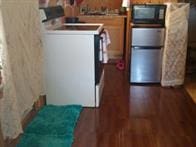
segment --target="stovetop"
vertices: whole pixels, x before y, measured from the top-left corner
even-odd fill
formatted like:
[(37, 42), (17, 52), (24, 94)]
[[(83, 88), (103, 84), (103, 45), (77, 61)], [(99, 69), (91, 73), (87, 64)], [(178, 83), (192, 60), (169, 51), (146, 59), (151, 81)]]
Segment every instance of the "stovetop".
[(55, 29), (58, 30), (73, 30), (76, 31), (74, 30), (79, 31), (95, 31), (101, 26), (99, 25), (64, 25)]
[(87, 23), (64, 23), (66, 24), (62, 24), (54, 26), (48, 27), (46, 33), (53, 34), (53, 33), (56, 34), (73, 34), (71, 35), (78, 34), (87, 34), (85, 35), (94, 34), (99, 34), (103, 29), (103, 24)]

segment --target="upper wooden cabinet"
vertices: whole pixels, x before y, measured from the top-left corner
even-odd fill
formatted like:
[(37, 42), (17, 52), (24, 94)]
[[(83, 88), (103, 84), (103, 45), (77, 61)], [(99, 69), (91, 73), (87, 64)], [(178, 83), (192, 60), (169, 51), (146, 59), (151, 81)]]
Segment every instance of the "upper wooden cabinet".
[[(79, 7), (82, 6), (87, 6), (87, 5), (91, 8), (96, 9), (94, 8), (106, 7), (112, 9), (119, 9), (121, 7), (122, 1), (123, 0), (83, 0), (83, 1), (79, 6)], [(179, 0), (131, 0), (131, 3), (134, 4), (152, 3), (157, 3), (172, 2), (179, 2)], [(50, 7), (52, 4), (53, 6), (56, 5), (57, 1), (58, 0), (50, 0), (49, 3)]]
[(79, 16), (80, 21), (82, 21), (90, 23), (102, 23), (104, 24), (104, 28), (107, 29), (110, 37), (111, 43), (108, 47), (108, 51), (109, 57), (110, 59), (114, 59), (121, 58), (123, 54), (124, 46), (124, 30), (125, 16), (107, 16), (87, 16), (83, 15), (85, 16)]
[(121, 6), (122, 0), (83, 0), (83, 3), (82, 1), (81, 6), (86, 6), (87, 4), (90, 8), (95, 9), (95, 8), (97, 9), (102, 7), (106, 7), (112, 9), (119, 9)]
[(160, 3), (171, 2), (178, 2), (178, 0), (132, 0), (131, 2), (134, 4), (140, 4), (149, 3), (160, 4), (158, 3), (162, 4)]

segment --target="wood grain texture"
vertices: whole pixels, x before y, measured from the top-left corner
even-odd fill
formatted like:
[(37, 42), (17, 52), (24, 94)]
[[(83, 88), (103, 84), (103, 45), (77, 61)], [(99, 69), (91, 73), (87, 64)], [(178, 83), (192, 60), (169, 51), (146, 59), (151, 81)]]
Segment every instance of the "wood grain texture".
[(161, 4), (167, 2), (178, 2), (178, 0), (132, 0), (131, 2), (134, 4), (139, 4), (150, 3)]
[(124, 25), (126, 16), (124, 15), (118, 15), (112, 16), (108, 15), (104, 16), (98, 16), (86, 15), (88, 16), (82, 15), (84, 16), (79, 16), (79, 20), (82, 21), (90, 23), (103, 23), (106, 30), (108, 30), (109, 36), (110, 36), (111, 44), (108, 45), (108, 50), (109, 58), (112, 59), (117, 59), (122, 58), (124, 47), (124, 33), (125, 33), (124, 29)]
[[(81, 6), (86, 6), (87, 4), (90, 8), (95, 9), (95, 8), (97, 9), (102, 7), (102, 6), (112, 9), (119, 9), (121, 7), (122, 1), (123, 0), (84, 0), (81, 4)], [(131, 3), (134, 4), (152, 3), (156, 3), (157, 4), (167, 2), (178, 2), (178, 0), (131, 0)]]
[(185, 83), (185, 89), (186, 89), (188, 93), (196, 104), (196, 73), (188, 73), (186, 74)]
[[(106, 7), (110, 9), (119, 9), (121, 7), (122, 1), (123, 0), (83, 0), (83, 2), (77, 7), (83, 7), (88, 5), (89, 8), (94, 9), (100, 9), (102, 7)], [(131, 3), (134, 4), (152, 3), (156, 3), (156, 4), (168, 2), (177, 2), (181, 0), (131, 0)], [(55, 6), (57, 1), (58, 0), (50, 0), (49, 5), (50, 6)]]
[(1, 127), (1, 122), (0, 125), (0, 147), (4, 147), (4, 141), (2, 132)]
[(130, 55), (132, 54), (130, 54), (131, 48), (131, 28), (130, 24), (131, 20), (131, 10), (129, 9), (127, 9), (127, 13), (126, 28), (126, 33), (125, 31), (126, 35), (125, 46), (124, 52), (123, 56), (124, 54), (125, 67), (125, 71), (128, 72), (129, 72)]
[(97, 8), (95, 9), (100, 8), (103, 7), (101, 6), (106, 7), (112, 9), (119, 9), (121, 5), (122, 1), (123, 0), (83, 0), (83, 3), (82, 1), (81, 6), (86, 6), (87, 4), (90, 8), (94, 9)]
[[(101, 103), (100, 108), (85, 108), (82, 112), (75, 131), (75, 140), (72, 147), (196, 147), (196, 106), (183, 88), (163, 88), (158, 85), (130, 85), (128, 82), (128, 78), (126, 73), (117, 70), (115, 66), (110, 64), (105, 66), (105, 86)], [(16, 141), (15, 143), (7, 144), (6, 147), (16, 147)]]
[(163, 88), (158, 85), (129, 85), (127, 75), (123, 72), (118, 70), (112, 65), (106, 65), (106, 76), (104, 93), (102, 99), (100, 109), (85, 108), (82, 113), (75, 132), (75, 141), (72, 147), (196, 147), (196, 106), (183, 88)]

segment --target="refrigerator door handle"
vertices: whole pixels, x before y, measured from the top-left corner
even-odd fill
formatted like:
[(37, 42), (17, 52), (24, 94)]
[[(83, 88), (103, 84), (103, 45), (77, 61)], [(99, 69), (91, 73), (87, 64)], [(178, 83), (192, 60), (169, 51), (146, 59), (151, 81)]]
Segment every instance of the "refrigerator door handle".
[(163, 47), (161, 46), (133, 46), (131, 47), (135, 50), (150, 50), (148, 49), (153, 50), (159, 50)]

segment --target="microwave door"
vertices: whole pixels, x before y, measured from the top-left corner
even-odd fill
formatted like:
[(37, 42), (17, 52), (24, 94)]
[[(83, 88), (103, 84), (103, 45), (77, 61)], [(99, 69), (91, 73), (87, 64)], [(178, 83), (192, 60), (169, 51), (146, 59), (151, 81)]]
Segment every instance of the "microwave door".
[(134, 23), (147, 23), (151, 22), (152, 23), (156, 18), (156, 11), (155, 7), (147, 7), (137, 6), (139, 7), (135, 7), (133, 13), (133, 19)]
[(135, 24), (159, 24), (164, 25), (165, 21), (165, 14), (166, 6), (164, 5), (151, 5), (145, 4), (147, 5), (141, 4), (136, 4), (132, 6), (132, 22)]
[(141, 8), (135, 9), (135, 19), (154, 19), (155, 17), (155, 8), (151, 8), (147, 7), (145, 8)]

